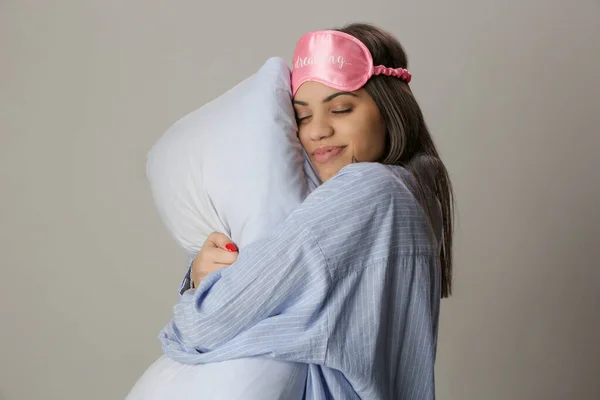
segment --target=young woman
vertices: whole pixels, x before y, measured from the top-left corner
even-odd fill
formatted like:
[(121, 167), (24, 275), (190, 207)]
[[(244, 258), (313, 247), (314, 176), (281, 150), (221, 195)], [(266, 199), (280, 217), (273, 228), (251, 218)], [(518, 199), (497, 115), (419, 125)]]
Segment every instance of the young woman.
[(411, 78), (402, 46), (389, 33), (368, 24), (352, 24), (342, 29), (310, 32), (297, 42), (292, 73), (292, 91), (301, 142), (323, 182), (272, 236), (247, 246), (239, 254), (228, 238), (218, 232), (211, 236), (193, 262), (190, 272), (191, 288), (185, 287), (179, 303), (175, 306), (173, 319), (160, 334), (166, 356), (184, 363), (207, 363), (242, 357), (260, 356), (309, 364), (305, 399), (434, 399), (434, 375), (440, 299), (451, 293), (453, 200), (449, 176), (437, 152), (418, 105), (409, 86)]

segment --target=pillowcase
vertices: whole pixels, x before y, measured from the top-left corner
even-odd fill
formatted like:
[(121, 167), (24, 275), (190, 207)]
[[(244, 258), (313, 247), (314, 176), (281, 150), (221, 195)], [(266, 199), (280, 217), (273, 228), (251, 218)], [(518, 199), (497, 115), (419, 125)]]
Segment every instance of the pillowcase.
[(146, 172), (155, 204), (164, 223), (175, 240), (189, 253), (197, 253), (210, 233), (216, 231), (227, 234), (239, 248), (267, 234), (276, 225), (282, 222), (292, 210), (298, 206), (319, 181), (297, 137), (297, 129), (291, 97), (291, 71), (283, 59), (274, 57), (267, 60), (257, 72), (222, 95), (179, 120), (156, 142), (148, 154)]
[(190, 365), (177, 362), (163, 355), (150, 366), (138, 380), (124, 400), (260, 400), (271, 399), (302, 400), (306, 383), (308, 366), (303, 364), (279, 361), (263, 358), (244, 358), (209, 364)]

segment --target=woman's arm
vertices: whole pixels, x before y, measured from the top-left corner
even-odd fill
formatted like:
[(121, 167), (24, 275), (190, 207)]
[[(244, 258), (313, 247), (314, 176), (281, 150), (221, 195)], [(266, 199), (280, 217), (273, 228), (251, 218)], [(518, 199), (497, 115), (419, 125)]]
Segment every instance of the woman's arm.
[[(201, 281), (197, 288), (187, 290), (174, 308), (174, 320), (162, 331), (161, 338), (166, 354), (182, 362), (207, 362), (227, 359), (227, 354), (236, 353), (232, 358), (254, 355), (268, 355), (269, 350), (261, 350), (255, 345), (262, 343), (262, 347), (274, 345), (272, 340), (264, 341), (275, 332), (280, 333), (275, 340), (283, 358), (291, 357), (307, 344), (301, 344), (304, 340), (312, 341), (315, 334), (325, 340), (326, 322), (323, 316), (313, 312), (327, 295), (330, 282), (327, 266), (323, 257), (310, 234), (303, 227), (288, 228), (266, 245), (262, 241), (244, 248), (234, 264), (214, 272)], [(316, 362), (318, 358), (323, 359), (324, 347), (321, 356), (315, 355), (314, 349), (303, 355)], [(253, 346), (246, 345), (253, 341)]]

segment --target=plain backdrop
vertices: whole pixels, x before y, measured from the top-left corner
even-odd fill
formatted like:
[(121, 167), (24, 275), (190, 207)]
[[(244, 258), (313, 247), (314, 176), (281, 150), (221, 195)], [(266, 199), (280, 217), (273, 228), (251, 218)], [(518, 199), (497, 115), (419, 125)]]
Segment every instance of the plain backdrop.
[(411, 84), (453, 180), (457, 198), (457, 216), (454, 296), (443, 301), (436, 377), (439, 400), (600, 399), (600, 141), (600, 2), (594, 0), (321, 1), (153, 1), (149, 0), (63, 1), (1, 1), (0, 15), (0, 399), (121, 399), (160, 352), (157, 334), (170, 317), (187, 259), (164, 228), (154, 207), (145, 175), (145, 153), (173, 122), (217, 96), (257, 70), (268, 57), (279, 56), (290, 61), (297, 38), (309, 30), (337, 27), (353, 21), (373, 23), (396, 34), (406, 49), (413, 78)]

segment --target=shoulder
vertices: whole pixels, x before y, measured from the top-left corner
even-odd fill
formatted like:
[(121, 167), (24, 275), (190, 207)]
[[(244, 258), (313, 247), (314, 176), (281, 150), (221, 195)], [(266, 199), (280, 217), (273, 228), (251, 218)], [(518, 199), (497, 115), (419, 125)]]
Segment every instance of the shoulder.
[(334, 176), (322, 185), (316, 190), (315, 197), (327, 197), (336, 199), (348, 197), (350, 199), (359, 199), (363, 197), (373, 198), (375, 197), (391, 199), (399, 196), (403, 198), (407, 197), (412, 197), (407, 183), (412, 179), (408, 171), (402, 167), (370, 162), (362, 162), (347, 165)]
[(367, 180), (381, 181), (383, 182), (397, 179), (398, 175), (402, 171), (406, 171), (401, 166), (392, 166), (374, 162), (362, 162), (350, 164), (341, 169), (337, 174), (328, 181), (329, 182), (351, 179), (364, 178)]
[(296, 218), (306, 221), (330, 221), (334, 219), (343, 219), (350, 215), (356, 218), (360, 216), (368, 217), (377, 214), (388, 214), (393, 211), (407, 210), (419, 207), (419, 203), (406, 184), (411, 178), (409, 173), (403, 167), (386, 165), (378, 163), (368, 163), (364, 162), (347, 165), (337, 174), (312, 192), (295, 214)]
[(412, 178), (407, 170), (399, 166), (392, 166), (375, 163), (360, 163), (346, 166), (337, 174), (314, 191), (295, 214), (295, 220), (308, 229), (331, 268), (336, 271), (365, 267), (378, 260), (386, 260), (401, 254), (408, 255), (430, 250), (431, 246), (428, 223), (422, 207), (407, 185)]

